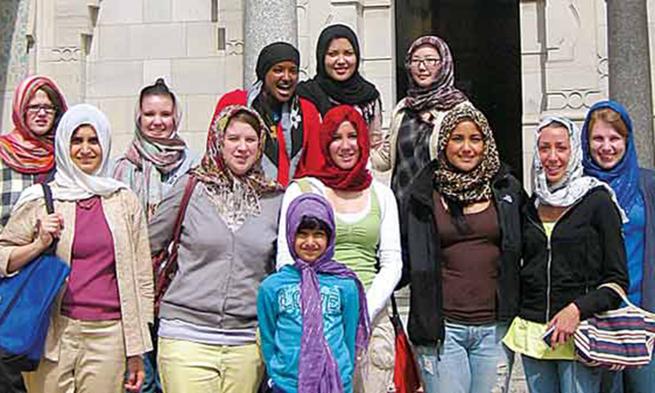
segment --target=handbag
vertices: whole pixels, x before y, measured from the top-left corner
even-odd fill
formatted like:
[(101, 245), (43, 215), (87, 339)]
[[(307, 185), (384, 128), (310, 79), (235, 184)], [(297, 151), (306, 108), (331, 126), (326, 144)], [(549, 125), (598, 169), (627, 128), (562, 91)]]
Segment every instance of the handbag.
[(152, 261), (153, 265), (155, 280), (155, 315), (159, 315), (159, 309), (161, 300), (171, 283), (177, 271), (177, 260), (182, 224), (189, 202), (197, 181), (196, 176), (189, 176), (175, 221), (172, 238), (168, 245), (158, 255), (154, 256)]
[(395, 333), (395, 354), (394, 377), (394, 383), (397, 393), (414, 393), (422, 391), (420, 374), (413, 348), (406, 335), (402, 321), (398, 312), (395, 296), (391, 295), (392, 315), (390, 319), (393, 325)]
[[(5, 364), (9, 364), (11, 368), (21, 371), (32, 371), (36, 369), (43, 354), (46, 337), (49, 325), (51, 308), (64, 282), (70, 271), (70, 266), (55, 255), (56, 239), (43, 254), (22, 267), (16, 275), (8, 277), (0, 278), (0, 339), (0, 357)], [(51, 191), (47, 184), (42, 184), (46, 203), (47, 214), (52, 214), (54, 210)]]
[(655, 315), (636, 306), (630, 302), (620, 285), (613, 283), (606, 283), (597, 288), (609, 288), (618, 294), (625, 303), (625, 307), (596, 314), (592, 317), (580, 323), (574, 335), (575, 350), (579, 361), (591, 367), (601, 367), (613, 370), (620, 370), (648, 365), (651, 361), (653, 353), (653, 346), (655, 342)]

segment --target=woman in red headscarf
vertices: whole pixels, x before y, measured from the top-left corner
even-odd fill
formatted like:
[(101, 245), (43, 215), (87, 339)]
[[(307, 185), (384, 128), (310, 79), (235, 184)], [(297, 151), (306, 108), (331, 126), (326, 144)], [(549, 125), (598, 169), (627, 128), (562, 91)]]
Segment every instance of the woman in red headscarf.
[[(0, 136), (0, 230), (6, 225), (13, 207), (23, 190), (35, 183), (47, 180), (53, 172), (55, 164), (54, 157), (54, 132), (59, 120), (67, 108), (64, 96), (54, 81), (44, 76), (32, 76), (23, 80), (17, 87), (13, 98), (12, 115), (14, 129), (10, 132)], [(12, 370), (0, 360), (0, 386), (5, 386), (8, 392), (25, 392), (20, 372)]]
[(65, 99), (60, 89), (50, 78), (43, 76), (31, 76), (22, 81), (16, 89), (13, 99), (12, 114), (14, 129), (10, 132), (0, 137), (0, 187), (2, 191), (0, 209), (0, 227), (4, 227), (14, 204), (23, 190), (34, 183), (43, 181), (47, 179), (55, 167), (54, 152), (54, 131), (59, 120), (67, 108)]
[(367, 167), (369, 155), (369, 136), (365, 121), (355, 108), (341, 104), (329, 110), (325, 115), (319, 136), (324, 163), (320, 169), (305, 171), (296, 175), (298, 179), (290, 184), (284, 195), (278, 237), (277, 267), (293, 263), (286, 241), (286, 209), (294, 198), (305, 192), (316, 192), (327, 198), (335, 212), (336, 232), (335, 259), (353, 270), (366, 288), (366, 295), (372, 330), (368, 351), (368, 374), (365, 380), (355, 377), (355, 391), (374, 392), (385, 392), (393, 383), (394, 347), (394, 331), (387, 314), (387, 304), (400, 277), (402, 268), (398, 214), (396, 200), (390, 188), (373, 179)]

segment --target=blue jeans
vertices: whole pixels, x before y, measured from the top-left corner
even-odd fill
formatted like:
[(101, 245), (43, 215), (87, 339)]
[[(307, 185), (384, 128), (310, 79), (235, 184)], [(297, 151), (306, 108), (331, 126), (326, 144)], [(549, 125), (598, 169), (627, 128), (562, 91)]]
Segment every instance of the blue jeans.
[(603, 370), (602, 385), (601, 393), (651, 393), (655, 392), (655, 357), (648, 365), (640, 368), (628, 369), (617, 372), (612, 372), (607, 370)]
[(513, 360), (513, 353), (506, 348), (501, 342), (508, 328), (506, 324), (468, 325), (446, 322), (444, 343), (441, 348), (422, 346), (417, 346), (416, 350), (426, 393), (473, 393), (508, 392), (508, 388)]
[(530, 393), (595, 393), (600, 392), (601, 377), (602, 375), (600, 368), (588, 367), (581, 363), (575, 361), (561, 360), (540, 360), (531, 358), (527, 356), (522, 356), (523, 365), (527, 383)]

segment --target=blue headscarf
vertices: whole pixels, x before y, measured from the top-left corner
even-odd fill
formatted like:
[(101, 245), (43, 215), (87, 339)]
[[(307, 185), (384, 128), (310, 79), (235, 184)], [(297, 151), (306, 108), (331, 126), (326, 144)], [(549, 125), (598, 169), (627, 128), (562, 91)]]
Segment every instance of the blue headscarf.
[[(598, 102), (591, 107), (586, 117), (582, 131), (583, 165), (585, 174), (595, 177), (609, 184), (614, 191), (620, 205), (627, 215), (638, 200), (639, 188), (639, 171), (638, 160), (633, 135), (633, 126), (627, 110), (620, 103), (610, 100)], [(609, 108), (619, 114), (627, 129), (628, 133), (625, 153), (621, 160), (612, 168), (608, 170), (602, 168), (594, 161), (591, 155), (589, 143), (589, 124), (594, 111)]]

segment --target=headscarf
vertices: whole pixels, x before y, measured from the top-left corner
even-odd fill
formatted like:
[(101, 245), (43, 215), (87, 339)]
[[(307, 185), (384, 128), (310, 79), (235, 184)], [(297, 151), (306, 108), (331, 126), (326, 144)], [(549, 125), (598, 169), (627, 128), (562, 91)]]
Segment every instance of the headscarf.
[[(484, 114), (472, 106), (460, 106), (448, 112), (443, 121), (439, 135), (437, 159), (439, 163), (434, 175), (436, 189), (445, 198), (463, 205), (489, 200), (493, 197), (491, 186), (491, 181), (500, 169), (499, 155), (492, 131)], [(475, 168), (468, 172), (461, 172), (448, 161), (445, 151), (451, 136), (457, 125), (466, 120), (472, 121), (479, 129), (483, 136), (484, 148), (481, 161)]]
[[(379, 99), (380, 94), (374, 85), (362, 77), (359, 72), (359, 64), (361, 60), (360, 48), (356, 34), (348, 26), (341, 24), (336, 24), (327, 27), (322, 31), (318, 39), (316, 50), (316, 75), (314, 79), (298, 84), (298, 94), (312, 101), (317, 107), (321, 114), (325, 115), (329, 109), (339, 104), (358, 105), (363, 105)], [(357, 60), (354, 73), (347, 81), (336, 81), (327, 74), (325, 67), (325, 58), (329, 47), (332, 41), (339, 38), (346, 38), (353, 47)]]
[[(212, 121), (207, 138), (206, 151), (199, 166), (193, 169), (190, 173), (203, 183), (210, 199), (221, 217), (231, 231), (236, 231), (250, 216), (256, 216), (261, 213), (260, 198), (265, 193), (276, 191), (278, 188), (275, 182), (266, 179), (261, 167), (262, 148), (265, 142), (266, 134), (264, 123), (257, 112), (247, 107), (239, 105), (226, 106)], [(240, 112), (245, 112), (257, 119), (261, 127), (255, 130), (258, 134), (259, 141), (256, 161), (250, 169), (242, 176), (235, 175), (225, 163), (222, 152), (225, 132), (231, 119)]]
[[(575, 124), (567, 118), (556, 116), (548, 116), (541, 121), (535, 132), (535, 139), (533, 165), (534, 192), (537, 197), (534, 203), (537, 207), (542, 204), (558, 207), (569, 207), (581, 199), (592, 189), (599, 187), (603, 187), (609, 192), (619, 211), (623, 220), (628, 220), (618, 202), (612, 189), (605, 183), (593, 177), (584, 175), (582, 163), (581, 133)], [(538, 141), (541, 131), (552, 124), (558, 124), (567, 129), (571, 147), (571, 153), (564, 177), (555, 184), (549, 185), (547, 180), (545, 171), (539, 157)]]
[[(336, 190), (351, 191), (360, 191), (368, 188), (373, 180), (371, 174), (367, 167), (369, 152), (369, 138), (365, 121), (356, 109), (347, 105), (340, 105), (329, 110), (323, 120), (320, 130), (319, 138), (324, 159), (324, 165), (319, 169), (309, 169), (304, 172), (297, 173), (295, 177), (313, 176), (322, 181), (326, 186)], [(359, 150), (359, 159), (353, 168), (346, 170), (338, 167), (331, 156), (329, 150), (334, 134), (341, 124), (346, 121), (351, 122), (357, 133), (357, 143)]]
[[(638, 200), (639, 188), (639, 170), (638, 159), (633, 136), (633, 126), (627, 110), (622, 105), (615, 101), (608, 100), (598, 102), (591, 107), (586, 117), (582, 132), (583, 165), (585, 174), (599, 179), (609, 184), (616, 194), (619, 203), (627, 215)], [(592, 115), (596, 111), (601, 109), (610, 109), (619, 114), (628, 131), (628, 135), (626, 141), (626, 148), (623, 158), (612, 168), (607, 170), (600, 167), (593, 159), (590, 152), (589, 127)]]
[(13, 99), (12, 116), (14, 128), (10, 133), (0, 136), (0, 158), (8, 166), (21, 173), (30, 174), (37, 174), (46, 173), (52, 170), (55, 164), (53, 139), (54, 141), (54, 131), (42, 136), (37, 136), (28, 127), (25, 117), (30, 100), (39, 89), (46, 88), (52, 92), (46, 92), (56, 109), (52, 130), (55, 130), (61, 117), (67, 108), (66, 101), (61, 91), (54, 81), (47, 77), (35, 75), (24, 79), (16, 88)]
[[(468, 100), (464, 93), (457, 89), (454, 85), (454, 65), (452, 55), (448, 46), (444, 40), (436, 36), (423, 36), (414, 41), (407, 52), (405, 59), (405, 67), (408, 75), (409, 87), (404, 103), (408, 108), (416, 112), (419, 112), (434, 108), (441, 110), (447, 110), (464, 101)], [(429, 87), (419, 87), (411, 76), (411, 59), (414, 51), (423, 45), (429, 45), (435, 47), (441, 58), (441, 65), (436, 79)]]
[(285, 61), (291, 61), (298, 65), (300, 56), (298, 50), (290, 44), (285, 42), (275, 42), (266, 46), (260, 51), (256, 65), (256, 74), (258, 79), (263, 81), (267, 72), (276, 64)]
[[(139, 197), (149, 216), (154, 212), (154, 208), (158, 205), (164, 194), (162, 175), (167, 175), (179, 170), (187, 170), (190, 163), (188, 159), (189, 151), (186, 144), (177, 132), (182, 116), (179, 106), (172, 92), (170, 92), (174, 107), (174, 129), (169, 138), (157, 138), (147, 136), (141, 129), (141, 99), (137, 103), (135, 111), (135, 126), (134, 137), (125, 155), (118, 160), (114, 168), (114, 177), (126, 183)], [(153, 95), (165, 95), (157, 93), (144, 95), (143, 98)]]
[[(110, 124), (106, 116), (97, 108), (88, 104), (80, 104), (72, 107), (63, 115), (57, 129), (55, 139), (55, 154), (57, 171), (51, 184), (53, 198), (57, 200), (70, 201), (84, 200), (94, 196), (106, 197), (123, 188), (128, 188), (125, 184), (112, 178), (109, 166), (111, 151), (111, 139)], [(98, 138), (102, 153), (101, 164), (94, 174), (86, 174), (73, 161), (70, 155), (71, 140), (75, 131), (82, 125), (89, 125), (94, 129)], [(14, 209), (26, 202), (43, 197), (41, 185), (34, 185), (26, 189), (21, 195)]]
[[(292, 61), (299, 67), (299, 52), (295, 47), (285, 42), (275, 42), (264, 47), (258, 56), (256, 70), (258, 81), (248, 90), (247, 104), (259, 113), (264, 122), (266, 134), (263, 150), (264, 156), (262, 163), (262, 167), (267, 177), (273, 179), (277, 179), (285, 186), (293, 175), (301, 155), (300, 155), (303, 145), (303, 115), (299, 97), (296, 93), (289, 101), (282, 104), (279, 109), (279, 113), (275, 113), (275, 109), (270, 107), (266, 95), (262, 94), (265, 90), (265, 77), (267, 72), (276, 64), (283, 61)], [(280, 134), (284, 136), (284, 144), (286, 156), (280, 154), (280, 143), (278, 139), (278, 126), (282, 126)], [(279, 162), (285, 158), (289, 162)], [(275, 116), (279, 115), (279, 119)]]
[[(357, 285), (359, 296), (359, 316), (355, 343), (357, 356), (364, 354), (368, 345), (370, 326), (364, 289), (354, 272), (344, 265), (333, 260), (335, 244), (336, 230), (333, 211), (328, 201), (323, 197), (314, 193), (305, 193), (293, 200), (287, 209), (287, 240), (292, 257), (295, 262), (294, 266), (301, 272), (300, 296), (302, 319), (302, 335), (298, 371), (298, 393), (332, 393), (343, 392), (343, 387), (334, 355), (325, 339), (322, 312), (322, 304), (318, 279), (318, 273), (353, 279)], [(314, 263), (306, 263), (295, 252), (295, 239), (298, 228), (304, 217), (313, 217), (325, 223), (329, 227), (330, 236), (326, 250)]]

